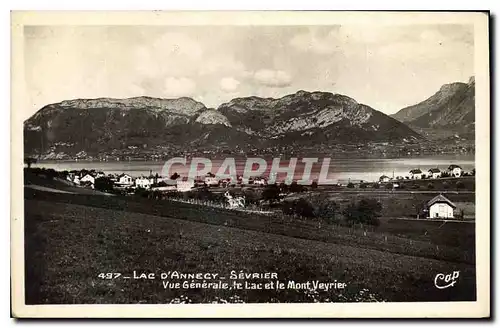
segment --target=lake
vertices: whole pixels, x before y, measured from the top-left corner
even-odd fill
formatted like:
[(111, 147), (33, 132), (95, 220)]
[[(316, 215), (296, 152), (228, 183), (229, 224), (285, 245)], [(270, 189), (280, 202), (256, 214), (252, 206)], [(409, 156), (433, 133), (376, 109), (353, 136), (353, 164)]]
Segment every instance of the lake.
[[(454, 156), (444, 156), (425, 157), (382, 159), (364, 159), (332, 158), (328, 167), (328, 179), (334, 181), (348, 179), (370, 181), (378, 181), (380, 176), (385, 175), (390, 176), (408, 176), (410, 170), (418, 168), (427, 173), (428, 169), (436, 167), (445, 171), (450, 164), (460, 165), (466, 171), (471, 171), (475, 166), (474, 155), (462, 155)], [(162, 171), (165, 162), (159, 161), (41, 161), (31, 167), (38, 167), (51, 168), (59, 171), (68, 170), (94, 169), (109, 174), (125, 173), (135, 177), (146, 176), (150, 174), (166, 176)], [(168, 173), (170, 175), (176, 172), (183, 176), (188, 176), (189, 166), (174, 165)], [(298, 158), (295, 170), (294, 180), (302, 178), (305, 164)], [(322, 159), (320, 158), (319, 163), (312, 166), (311, 179), (317, 178), (321, 170)], [(244, 158), (235, 159), (237, 173), (242, 174), (246, 163)], [(215, 159), (211, 161), (212, 165), (211, 172), (215, 174), (223, 162), (223, 159)], [(269, 175), (272, 159), (269, 158), (267, 167), (263, 175)], [(280, 167), (285, 167), (290, 164), (288, 160), (280, 160)], [(278, 174), (278, 181), (283, 178), (285, 174)], [(253, 165), (251, 169), (256, 170), (259, 165)]]

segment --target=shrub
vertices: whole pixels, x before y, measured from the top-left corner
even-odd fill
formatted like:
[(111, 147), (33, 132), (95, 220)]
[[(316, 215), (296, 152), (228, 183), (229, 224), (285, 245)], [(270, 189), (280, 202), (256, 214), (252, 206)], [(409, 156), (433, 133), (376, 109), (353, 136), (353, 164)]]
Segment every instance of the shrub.
[(282, 210), (284, 214), (291, 215), (295, 215), (303, 217), (307, 217), (309, 218), (314, 217), (314, 209), (311, 203), (305, 199), (301, 198), (293, 201), (285, 201), (282, 205)]
[(459, 189), (463, 189), (465, 188), (465, 184), (461, 181), (458, 181), (456, 184), (456, 188)]
[(314, 216), (317, 217), (325, 219), (329, 222), (334, 222), (336, 218), (336, 214), (338, 213), (339, 209), (339, 207), (336, 202), (330, 200), (325, 197), (325, 198), (318, 199), (314, 200), (311, 202), (314, 210)]
[(317, 189), (318, 187), (318, 182), (317, 181), (313, 181), (311, 185), (312, 190), (313, 189)]
[(449, 183), (447, 182), (443, 182), (443, 186), (442, 184), (443, 189), (447, 190), (448, 188), (449, 190)]
[(288, 185), (287, 185), (283, 182), (281, 182), (279, 186), (279, 191), (286, 194), (287, 193), (289, 192), (289, 188)]
[(385, 189), (392, 189), (393, 187), (394, 186), (390, 183), (389, 183), (385, 185)]
[(373, 225), (379, 225), (378, 217), (381, 215), (382, 205), (375, 199), (363, 199), (356, 203), (350, 203), (347, 207), (343, 212), (347, 222), (352, 223), (357, 223)]
[(381, 186), (377, 183), (374, 183), (373, 186), (374, 189), (379, 189), (380, 187)]
[(58, 172), (57, 172), (53, 169), (49, 168), (51, 169), (46, 169), (45, 172), (46, 175), (49, 180), (51, 180), (58, 176)]
[(365, 183), (361, 183), (359, 187), (363, 189), (365, 189), (367, 186), (367, 184)]
[(434, 184), (432, 183), (428, 183), (427, 188), (432, 190), (433, 189), (435, 188)]
[(150, 192), (147, 190), (141, 187), (139, 187), (135, 189), (134, 194), (141, 197), (148, 198)]
[(253, 204), (257, 205), (259, 204), (261, 199), (261, 195), (253, 190), (247, 190), (243, 192), (245, 199), (246, 203), (249, 204)]
[(289, 190), (294, 193), (299, 193), (304, 191), (304, 186), (297, 183), (297, 181), (293, 181), (290, 185)]
[(275, 201), (279, 201), (280, 197), (279, 195), (280, 191), (279, 187), (275, 184), (271, 184), (273, 185), (269, 185), (263, 190), (262, 195), (262, 199), (266, 201), (269, 201), (270, 204), (274, 203)]
[(114, 188), (114, 184), (112, 180), (110, 178), (106, 177), (100, 177), (95, 180), (94, 187), (97, 190), (105, 192), (112, 192)]
[(354, 184), (350, 182), (347, 184), (347, 188), (354, 188)]

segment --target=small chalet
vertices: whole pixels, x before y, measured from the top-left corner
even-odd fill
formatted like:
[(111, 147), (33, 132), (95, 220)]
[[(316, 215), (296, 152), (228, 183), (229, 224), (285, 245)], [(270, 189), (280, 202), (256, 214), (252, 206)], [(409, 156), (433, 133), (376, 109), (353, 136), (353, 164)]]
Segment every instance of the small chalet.
[(444, 196), (440, 194), (432, 199), (427, 203), (428, 215), (429, 218), (446, 219), (454, 218), (454, 210), (456, 207), (456, 205)]
[(390, 177), (386, 176), (387, 175), (383, 175), (379, 178), (379, 182), (388, 182), (390, 181)]
[(135, 181), (135, 185), (138, 187), (142, 188), (147, 189), (151, 188), (151, 186), (154, 182), (154, 179), (152, 178), (140, 177), (142, 178), (137, 178)]
[(413, 169), (409, 171), (410, 175), (410, 178), (413, 179), (422, 179), (422, 171), (419, 169)]
[(457, 177), (459, 177), (463, 174), (463, 170), (460, 166), (453, 164), (448, 167), (448, 170), (451, 176), (459, 178)]
[(85, 175), (85, 176), (80, 179), (80, 184), (83, 184), (84, 182), (89, 183), (92, 185), (94, 185), (95, 181), (95, 179), (92, 175), (88, 174)]
[(440, 178), (442, 173), (441, 172), (439, 168), (430, 168), (428, 172), (428, 176), (434, 179)]
[(122, 174), (118, 176), (117, 183), (116, 183), (117, 185), (128, 186), (132, 186), (134, 183), (134, 181), (132, 177), (127, 174)]

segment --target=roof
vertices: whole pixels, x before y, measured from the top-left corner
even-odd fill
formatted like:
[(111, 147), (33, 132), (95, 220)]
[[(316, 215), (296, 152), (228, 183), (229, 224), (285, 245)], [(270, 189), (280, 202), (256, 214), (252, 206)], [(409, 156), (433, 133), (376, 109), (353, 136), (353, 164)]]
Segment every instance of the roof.
[(423, 172), (419, 169), (413, 169), (409, 172), (411, 173), (416, 174), (420, 174)]
[(456, 168), (458, 168), (463, 169), (458, 165), (453, 164), (449, 166), (448, 169), (448, 170), (452, 170)]
[(440, 169), (436, 168), (432, 168), (428, 170), (430, 171), (428, 172), (436, 173), (440, 173)]
[(428, 208), (429, 207), (437, 203), (446, 203), (450, 205), (451, 207), (456, 208), (456, 205), (447, 198), (441, 194), (431, 199), (427, 204)]
[(379, 178), (381, 179), (390, 178), (388, 176), (384, 175), (383, 175)]

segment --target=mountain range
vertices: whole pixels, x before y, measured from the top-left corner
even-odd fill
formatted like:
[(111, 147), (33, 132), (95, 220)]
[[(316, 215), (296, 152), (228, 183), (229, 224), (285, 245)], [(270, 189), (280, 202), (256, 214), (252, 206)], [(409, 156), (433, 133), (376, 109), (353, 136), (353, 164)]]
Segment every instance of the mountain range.
[[(405, 123), (435, 126), (451, 120), (458, 122), (473, 119), (474, 113), (470, 114), (471, 96), (473, 105), (473, 80), (472, 85), (456, 83), (442, 88), (436, 95), (417, 105), (403, 109), (392, 117), (356, 101), (348, 96), (326, 92), (313, 92), (301, 91), (278, 98), (247, 97), (234, 99), (215, 108), (208, 108), (203, 104), (190, 98), (166, 99), (143, 97), (120, 99), (105, 98), (68, 100), (45, 106), (24, 122), (24, 145), (26, 154), (61, 153), (73, 155), (82, 151), (89, 154), (106, 153), (122, 149), (154, 149), (160, 147), (195, 148), (242, 147), (263, 148), (284, 145), (321, 147), (322, 145), (375, 142), (392, 142), (396, 143), (417, 142), (424, 138)], [(452, 108), (456, 103), (459, 108), (459, 113)]]

